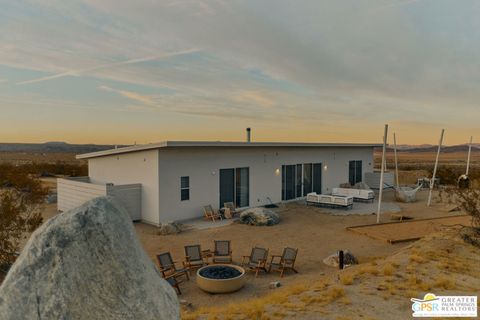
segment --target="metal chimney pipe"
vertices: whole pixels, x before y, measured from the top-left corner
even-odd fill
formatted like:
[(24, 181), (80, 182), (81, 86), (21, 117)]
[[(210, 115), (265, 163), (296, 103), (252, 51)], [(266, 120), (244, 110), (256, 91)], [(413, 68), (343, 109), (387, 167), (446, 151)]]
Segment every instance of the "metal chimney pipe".
[(246, 136), (247, 142), (251, 142), (251, 128), (247, 127), (249, 128), (246, 128)]

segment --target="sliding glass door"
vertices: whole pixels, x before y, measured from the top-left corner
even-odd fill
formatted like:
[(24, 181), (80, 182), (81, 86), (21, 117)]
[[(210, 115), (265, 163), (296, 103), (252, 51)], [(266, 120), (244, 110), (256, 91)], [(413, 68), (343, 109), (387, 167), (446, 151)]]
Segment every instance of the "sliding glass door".
[(289, 200), (299, 198), (306, 195), (311, 192), (316, 192), (321, 195), (322, 185), (322, 163), (308, 163), (306, 164), (282, 165), (282, 200)]
[(236, 202), (235, 200), (236, 207), (249, 207), (249, 168), (237, 168), (235, 176), (236, 178), (236, 186), (235, 190), (236, 196), (235, 195)]
[(312, 192), (312, 165), (311, 163), (309, 164), (304, 164), (303, 167), (303, 196), (306, 196), (307, 194)]
[(228, 169), (219, 169), (220, 189), (220, 200), (219, 206), (220, 208), (224, 207), (224, 203), (229, 202), (233, 202), (236, 207), (249, 207), (249, 168), (230, 168)]

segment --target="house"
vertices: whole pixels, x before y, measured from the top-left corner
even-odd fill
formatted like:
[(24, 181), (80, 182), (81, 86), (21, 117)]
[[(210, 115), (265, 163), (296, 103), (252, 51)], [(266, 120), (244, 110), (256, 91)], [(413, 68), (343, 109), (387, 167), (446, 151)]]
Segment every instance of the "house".
[(89, 176), (78, 179), (58, 179), (58, 210), (67, 210), (97, 196), (110, 195), (117, 197), (119, 201), (123, 202), (133, 219), (156, 225), (171, 221), (178, 221), (203, 216), (202, 206), (209, 204), (217, 208), (223, 207), (224, 202), (234, 202), (236, 206), (242, 208), (259, 206), (302, 198), (309, 192), (330, 193), (333, 188), (347, 182), (354, 184), (364, 179), (365, 173), (373, 172), (373, 151), (377, 144), (329, 143), (233, 142), (213, 142), (165, 141), (157, 144), (138, 145), (79, 155), (76, 159), (88, 159)]

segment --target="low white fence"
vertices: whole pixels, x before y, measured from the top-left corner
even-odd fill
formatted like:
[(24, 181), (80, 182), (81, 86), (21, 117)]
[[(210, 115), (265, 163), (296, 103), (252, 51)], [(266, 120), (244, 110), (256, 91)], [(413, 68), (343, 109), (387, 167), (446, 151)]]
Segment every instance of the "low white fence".
[[(377, 171), (373, 172), (366, 172), (364, 182), (373, 189), (380, 189), (380, 177), (381, 173), (380, 171)], [(395, 184), (395, 178), (394, 173), (389, 171), (390, 172), (384, 172), (384, 184), (388, 185), (389, 186), (394, 186)]]
[(81, 177), (77, 178), (57, 179), (58, 211), (66, 211), (75, 208), (92, 199), (102, 196), (111, 196), (116, 198), (125, 208), (130, 215), (133, 221), (141, 220), (141, 184), (116, 185), (110, 184), (93, 184), (88, 177)]

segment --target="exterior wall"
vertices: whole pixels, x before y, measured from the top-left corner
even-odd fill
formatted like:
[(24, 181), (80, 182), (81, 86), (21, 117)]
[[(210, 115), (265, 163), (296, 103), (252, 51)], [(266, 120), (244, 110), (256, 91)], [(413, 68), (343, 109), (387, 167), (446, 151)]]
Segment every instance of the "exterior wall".
[[(290, 164), (313, 163), (321, 163), (327, 166), (327, 170), (322, 170), (322, 193), (330, 193), (332, 188), (348, 181), (348, 165), (350, 160), (363, 160), (362, 174), (373, 171), (373, 147), (331, 148), (327, 147), (317, 148), (246, 148), (211, 148), (203, 147), (201, 148), (167, 148), (159, 150), (158, 174), (159, 180), (159, 202), (160, 222), (166, 222), (203, 216), (202, 206), (210, 204), (215, 208), (219, 208), (219, 169), (230, 168), (249, 167), (250, 207), (261, 206), (269, 203), (268, 198), (273, 202), (280, 202), (282, 186), (281, 166)], [(190, 200), (180, 201), (180, 176), (190, 176)], [(275, 173), (278, 168), (281, 174)]]
[(69, 179), (57, 179), (57, 190), (58, 202), (57, 207), (59, 211), (67, 211), (77, 207), (88, 201), (101, 196), (106, 196), (107, 192), (107, 189), (105, 185), (99, 185), (88, 183), (89, 179), (87, 177), (83, 178)]
[(116, 198), (125, 208), (130, 215), (133, 221), (140, 221), (142, 217), (142, 188), (141, 184), (129, 184), (127, 185), (117, 185), (111, 186), (107, 185), (107, 195)]
[(159, 207), (158, 194), (159, 196), (158, 150), (149, 150), (138, 152), (121, 154), (89, 159), (89, 175), (92, 183), (113, 183), (114, 185), (135, 184), (141, 184), (142, 188), (141, 195), (141, 217), (143, 221), (157, 225), (160, 223), (159, 218)]
[(123, 205), (134, 221), (141, 219), (141, 184), (119, 185), (92, 184), (88, 177), (78, 177), (80, 178), (57, 179), (57, 185), (58, 203), (57, 207), (59, 211), (66, 211), (75, 208), (92, 199), (103, 196), (110, 196), (114, 197)]

